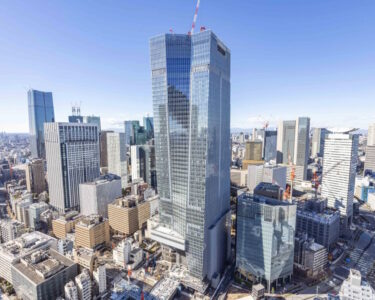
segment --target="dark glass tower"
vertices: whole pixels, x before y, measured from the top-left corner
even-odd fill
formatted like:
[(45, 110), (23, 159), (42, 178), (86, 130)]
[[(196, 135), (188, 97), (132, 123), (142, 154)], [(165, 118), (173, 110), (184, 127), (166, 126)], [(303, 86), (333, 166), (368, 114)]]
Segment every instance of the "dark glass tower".
[(44, 123), (49, 122), (55, 122), (52, 92), (44, 92), (31, 89), (28, 92), (28, 100), (29, 122), (30, 144), (32, 157), (37, 158), (46, 158), (45, 152), (44, 131)]
[(229, 229), (230, 221), (230, 116), (230, 51), (215, 35), (212, 31), (204, 31), (193, 35), (167, 34), (152, 38), (150, 42), (153, 98), (155, 147), (158, 190), (160, 197), (160, 224), (152, 230), (152, 237), (165, 245), (180, 251), (186, 258), (186, 262), (191, 275), (201, 279), (208, 278), (209, 280), (222, 271), (229, 253), (230, 241)]

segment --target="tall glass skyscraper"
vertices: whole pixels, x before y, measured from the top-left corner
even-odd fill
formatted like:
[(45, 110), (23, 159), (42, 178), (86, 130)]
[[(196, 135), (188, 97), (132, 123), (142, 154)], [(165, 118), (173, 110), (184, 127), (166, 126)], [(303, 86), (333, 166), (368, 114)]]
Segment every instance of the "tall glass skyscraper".
[(208, 30), (193, 35), (177, 34), (166, 34), (152, 38), (150, 42), (154, 120), (155, 147), (158, 188), (160, 199), (160, 224), (152, 230), (152, 237), (161, 243), (180, 251), (185, 259), (191, 275), (201, 279), (212, 279), (222, 271), (230, 250), (230, 201), (230, 51), (216, 36), (213, 32)]
[(28, 100), (29, 122), (30, 144), (32, 157), (37, 158), (46, 158), (45, 152), (44, 129), (44, 123), (49, 122), (55, 122), (52, 92), (44, 92), (31, 89), (28, 92)]

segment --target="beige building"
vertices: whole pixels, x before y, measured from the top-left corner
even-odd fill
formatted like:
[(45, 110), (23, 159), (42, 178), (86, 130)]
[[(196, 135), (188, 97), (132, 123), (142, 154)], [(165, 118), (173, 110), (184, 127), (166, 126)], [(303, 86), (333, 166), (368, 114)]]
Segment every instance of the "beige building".
[(246, 160), (250, 160), (261, 161), (262, 159), (262, 149), (263, 145), (262, 141), (248, 141), (250, 142), (246, 142), (245, 159)]
[(26, 184), (28, 192), (33, 193), (39, 194), (46, 190), (46, 184), (44, 168), (44, 164), (42, 159), (33, 159), (26, 167), (25, 173), (26, 175)]
[(54, 220), (52, 220), (52, 229), (55, 236), (60, 239), (65, 239), (68, 233), (70, 233), (74, 230), (75, 226), (79, 221), (79, 220), (83, 217), (77, 213), (79, 212), (73, 211), (65, 214)]
[(130, 235), (134, 233), (138, 230), (143, 228), (147, 221), (150, 217), (150, 201), (139, 201), (139, 197), (133, 195), (122, 198), (116, 199), (113, 203), (108, 205), (109, 225), (113, 230), (126, 235)]
[(91, 249), (95, 249), (99, 246), (104, 245), (108, 245), (110, 241), (109, 230), (109, 225), (108, 220), (103, 218), (102, 216), (96, 215), (92, 215), (83, 218), (75, 225), (75, 247), (83, 247)]

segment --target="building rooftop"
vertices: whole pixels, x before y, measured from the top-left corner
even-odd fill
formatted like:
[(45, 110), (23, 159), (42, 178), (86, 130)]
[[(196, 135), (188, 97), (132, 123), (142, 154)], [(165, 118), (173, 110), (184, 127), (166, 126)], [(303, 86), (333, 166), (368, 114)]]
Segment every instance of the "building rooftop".
[(75, 211), (72, 211), (68, 212), (62, 215), (61, 214), (57, 220), (62, 221), (69, 221), (74, 220), (78, 218), (80, 218), (83, 216), (79, 215), (79, 212)]
[(82, 183), (79, 185), (101, 185), (114, 180), (121, 180), (121, 177), (118, 176), (114, 174), (109, 174), (103, 175), (97, 178), (91, 182), (88, 182)]
[(151, 291), (151, 295), (157, 298), (158, 299), (172, 299), (177, 289), (180, 284), (179, 282), (170, 278), (164, 278), (158, 282)]
[(56, 243), (56, 239), (48, 235), (42, 233), (38, 231), (33, 232), (24, 234), (20, 237), (6, 243), (0, 245), (0, 253), (6, 256), (12, 260), (23, 257), (23, 256), (28, 254), (34, 250), (40, 248), (49, 248), (51, 245)]
[(13, 266), (16, 269), (34, 283), (39, 284), (43, 282), (54, 275), (68, 267), (74, 265), (75, 263), (59, 253), (52, 249), (47, 250), (39, 250), (27, 255), (20, 260), (21, 261), (17, 263)]
[(239, 200), (242, 202), (251, 201), (255, 203), (257, 203), (272, 206), (286, 206), (295, 205), (293, 204), (288, 202), (275, 199), (259, 195), (255, 195), (248, 193), (244, 193), (239, 196)]
[(79, 226), (89, 228), (89, 229), (94, 227), (104, 222), (107, 219), (105, 219), (101, 216), (96, 214), (92, 214), (94, 215), (87, 216), (80, 219), (76, 226)]

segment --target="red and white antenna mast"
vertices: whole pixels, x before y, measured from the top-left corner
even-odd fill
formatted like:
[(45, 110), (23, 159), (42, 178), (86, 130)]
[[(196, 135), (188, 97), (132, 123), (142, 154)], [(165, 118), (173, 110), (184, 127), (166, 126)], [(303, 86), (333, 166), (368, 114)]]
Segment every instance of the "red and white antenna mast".
[(194, 16), (192, 25), (191, 30), (188, 34), (190, 35), (194, 33), (194, 31), (196, 23), (198, 13), (200, 2), (200, 0), (197, 0), (197, 3)]

